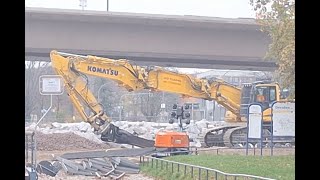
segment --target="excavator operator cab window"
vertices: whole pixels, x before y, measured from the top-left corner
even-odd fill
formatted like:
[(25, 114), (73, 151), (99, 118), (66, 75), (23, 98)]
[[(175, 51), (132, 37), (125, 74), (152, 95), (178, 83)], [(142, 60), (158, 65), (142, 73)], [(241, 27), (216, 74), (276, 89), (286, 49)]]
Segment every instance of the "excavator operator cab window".
[(271, 103), (275, 101), (276, 101), (276, 88), (273, 86), (258, 86), (257, 88), (256, 86), (256, 91), (255, 98), (254, 102), (257, 102), (262, 104), (263, 108), (264, 109), (268, 108)]
[(275, 87), (270, 87), (270, 102), (272, 102), (276, 101), (276, 91)]
[(266, 95), (265, 97), (266, 93), (264, 92), (266, 92), (264, 88), (257, 88), (256, 91), (256, 100), (254, 101), (259, 102), (261, 103), (266, 101)]

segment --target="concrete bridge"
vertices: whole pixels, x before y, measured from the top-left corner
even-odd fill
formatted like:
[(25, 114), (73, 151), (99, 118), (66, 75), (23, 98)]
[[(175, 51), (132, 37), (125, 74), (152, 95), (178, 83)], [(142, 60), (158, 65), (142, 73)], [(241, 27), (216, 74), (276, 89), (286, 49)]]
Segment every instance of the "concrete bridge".
[(145, 14), (92, 11), (70, 10), (39, 8), (25, 8), (25, 52), (26, 60), (34, 60), (49, 61), (49, 54), (50, 50), (57, 50), (70, 53), (88, 55), (88, 54), (118, 59), (119, 58), (124, 58), (135, 61), (138, 65), (152, 65), (216, 69), (260, 70), (267, 71), (272, 71), (277, 67), (273, 61), (268, 61), (262, 60), (265, 54), (270, 40), (267, 35), (261, 32), (259, 26), (255, 23), (254, 19), (236, 19), (190, 16), (157, 15)]

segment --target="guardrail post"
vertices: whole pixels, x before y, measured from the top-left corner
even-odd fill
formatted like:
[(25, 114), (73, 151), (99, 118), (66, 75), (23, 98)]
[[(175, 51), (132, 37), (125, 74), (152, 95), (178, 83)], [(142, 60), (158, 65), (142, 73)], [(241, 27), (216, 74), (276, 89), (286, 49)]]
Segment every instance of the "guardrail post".
[(178, 167), (177, 168), (179, 173), (179, 169), (180, 165), (179, 163), (177, 165)]
[(168, 162), (166, 162), (166, 170), (168, 170)]
[(186, 175), (186, 164), (184, 167), (184, 175)]
[(208, 170), (206, 170), (206, 180), (208, 180), (209, 179), (208, 174)]
[(201, 179), (201, 168), (199, 168), (198, 177), (199, 180)]
[(191, 168), (191, 176), (193, 179), (193, 165)]
[(173, 174), (173, 163), (170, 164), (172, 164), (172, 168), (171, 169)]
[(216, 170), (215, 173), (215, 180), (218, 180), (218, 176)]
[(151, 166), (153, 169), (153, 157), (151, 160)]

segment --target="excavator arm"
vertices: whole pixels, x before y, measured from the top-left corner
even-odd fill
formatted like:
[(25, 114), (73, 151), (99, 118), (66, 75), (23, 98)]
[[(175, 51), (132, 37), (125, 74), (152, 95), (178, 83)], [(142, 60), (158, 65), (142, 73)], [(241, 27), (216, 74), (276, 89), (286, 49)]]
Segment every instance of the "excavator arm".
[[(101, 124), (105, 121), (109, 122), (111, 121), (108, 117), (104, 115), (102, 106), (97, 102), (93, 94), (88, 88), (88, 82), (87, 77), (80, 72), (74, 69), (73, 64), (74, 59), (70, 58), (66, 58), (57, 52), (53, 51), (50, 55), (52, 66), (57, 74), (63, 77), (65, 87), (72, 102), (79, 113), (84, 120), (92, 125), (96, 129), (94, 130), (99, 130), (99, 124)], [(91, 114), (87, 114), (85, 108), (89, 109)]]
[(216, 101), (216, 102), (224, 107), (231, 112), (236, 115), (236, 119), (237, 121), (241, 121), (240, 111), (241, 103), (241, 89), (235, 86), (223, 81), (217, 81), (217, 80), (210, 83), (210, 89), (211, 99)]

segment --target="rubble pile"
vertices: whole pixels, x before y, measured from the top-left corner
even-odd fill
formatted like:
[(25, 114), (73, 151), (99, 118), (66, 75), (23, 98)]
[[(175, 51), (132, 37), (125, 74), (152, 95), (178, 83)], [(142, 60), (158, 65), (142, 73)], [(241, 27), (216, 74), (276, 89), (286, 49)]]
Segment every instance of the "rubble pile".
[(39, 132), (37, 132), (35, 136), (36, 138), (36, 142), (37, 150), (47, 151), (62, 150), (86, 149), (94, 150), (95, 149), (106, 149), (111, 148), (109, 147), (111, 146), (106, 143), (97, 143), (88, 139), (75, 134), (71, 132), (63, 133), (58, 133), (46, 134)]
[[(131, 133), (134, 133), (141, 137), (152, 140), (156, 139), (155, 138), (156, 133), (160, 131), (179, 131), (179, 127), (178, 123), (168, 124), (170, 123), (165, 123), (143, 122), (145, 121), (139, 122), (138, 122), (117, 121), (113, 123), (120, 128), (125, 130)], [(197, 121), (191, 120), (189, 125), (183, 125), (184, 131), (186, 131), (193, 142), (190, 142), (190, 146), (199, 147), (201, 147), (200, 138), (204, 136), (202, 135), (207, 132), (208, 129), (219, 126), (221, 126), (225, 123), (222, 121), (208, 121), (205, 119), (201, 119), (203, 120)]]
[[(78, 123), (55, 123), (44, 125), (37, 127), (37, 132), (41, 132), (37, 134), (38, 148), (40, 150), (64, 150), (72, 148), (86, 148), (91, 149), (104, 148), (108, 148), (106, 143), (101, 140), (99, 136), (93, 133), (93, 129), (89, 123), (82, 122)], [(154, 140), (157, 132), (162, 131), (179, 131), (179, 127), (177, 123), (171, 124), (167, 123), (141, 122), (115, 121), (114, 125), (118, 126), (119, 128), (135, 134), (143, 138)], [(206, 133), (208, 129), (219, 126), (221, 126), (225, 123), (222, 121), (208, 121), (204, 119), (198, 121), (191, 120), (190, 124), (182, 126), (188, 134), (192, 142), (191, 141), (190, 145), (196, 147), (201, 147), (200, 138)], [(35, 129), (35, 124), (31, 124), (26, 127), (26, 130), (30, 130)], [(113, 145), (110, 142), (109, 145)], [(122, 145), (125, 147), (128, 145)]]

